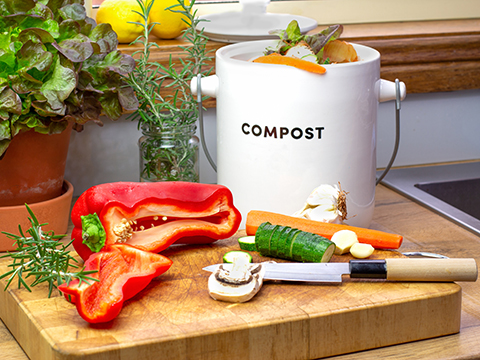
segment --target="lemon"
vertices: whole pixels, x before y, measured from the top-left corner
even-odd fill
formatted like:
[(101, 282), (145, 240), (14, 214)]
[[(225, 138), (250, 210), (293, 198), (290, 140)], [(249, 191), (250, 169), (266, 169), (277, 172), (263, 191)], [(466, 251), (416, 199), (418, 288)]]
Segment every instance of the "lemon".
[[(181, 35), (183, 30), (187, 29), (187, 24), (181, 19), (188, 20), (188, 19), (185, 15), (165, 9), (171, 6), (180, 4), (177, 0), (156, 0), (151, 10), (149, 19), (151, 23), (157, 23), (152, 30), (152, 34), (161, 39), (173, 39)], [(182, 6), (177, 6), (172, 10), (183, 10)]]
[(97, 24), (106, 23), (110, 24), (117, 35), (119, 43), (130, 43), (143, 33), (143, 27), (139, 25), (128, 23), (131, 22), (138, 22), (142, 23), (143, 21), (141, 16), (133, 11), (134, 10), (141, 13), (141, 9), (136, 0), (104, 0), (97, 11), (96, 20)]

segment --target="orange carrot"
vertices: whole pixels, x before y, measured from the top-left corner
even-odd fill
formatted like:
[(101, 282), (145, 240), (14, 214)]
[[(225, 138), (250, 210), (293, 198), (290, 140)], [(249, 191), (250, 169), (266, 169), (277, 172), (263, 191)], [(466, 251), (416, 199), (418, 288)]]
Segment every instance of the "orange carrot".
[(315, 63), (301, 59), (287, 56), (284, 56), (277, 53), (272, 53), (272, 54), (261, 56), (253, 60), (253, 62), (267, 64), (276, 64), (292, 66), (300, 69), (319, 74), (324, 74), (326, 71), (325, 67)]
[(371, 245), (376, 249), (397, 249), (401, 246), (403, 238), (401, 235), (393, 234), (371, 229), (363, 228), (340, 224), (335, 224), (327, 223), (295, 217), (269, 212), (256, 210), (252, 210), (247, 214), (246, 227), (246, 231), (247, 235), (254, 235), (258, 227), (264, 222), (269, 222), (274, 225), (289, 226), (300, 230), (317, 234), (330, 239), (335, 232), (342, 230), (350, 230), (356, 232), (359, 243), (366, 243)]

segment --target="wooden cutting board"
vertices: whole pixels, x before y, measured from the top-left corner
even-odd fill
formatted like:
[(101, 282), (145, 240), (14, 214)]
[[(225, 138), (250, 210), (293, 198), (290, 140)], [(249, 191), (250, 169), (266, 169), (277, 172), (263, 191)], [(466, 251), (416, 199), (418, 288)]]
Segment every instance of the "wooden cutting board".
[[(209, 360), (222, 359), (313, 359), (456, 333), (460, 330), (461, 287), (454, 283), (397, 283), (378, 280), (364, 281), (346, 279), (341, 285), (319, 285), (299, 283), (266, 282), (259, 293), (248, 303), (236, 304), (215, 301), (209, 296), (207, 286), (208, 273), (202, 270), (204, 266), (221, 262), (224, 252), (239, 249), (237, 241), (237, 237), (202, 246), (174, 246), (162, 253), (173, 260), (173, 265), (168, 272), (155, 279), (146, 289), (127, 302), (119, 316), (109, 323), (93, 325), (86, 323), (78, 314), (75, 307), (58, 294), (48, 299), (46, 287), (36, 286), (32, 292), (12, 286), (6, 291), (0, 291), (0, 316), (31, 360), (44, 359), (202, 359)], [(399, 257), (401, 253), (388, 251), (377, 251), (372, 258)], [(8, 261), (3, 258), (0, 264), (0, 274), (6, 272)], [(255, 261), (271, 260), (252, 252)], [(335, 257), (331, 261), (349, 261), (347, 256)], [(0, 287), (6, 286), (2, 279)]]

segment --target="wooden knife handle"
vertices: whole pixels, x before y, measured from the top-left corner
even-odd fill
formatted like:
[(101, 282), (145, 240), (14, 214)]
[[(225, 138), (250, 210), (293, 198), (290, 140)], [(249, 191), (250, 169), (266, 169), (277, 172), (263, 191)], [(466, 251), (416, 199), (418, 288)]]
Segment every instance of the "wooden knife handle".
[(475, 259), (471, 258), (439, 259), (411, 259), (393, 258), (391, 259), (386, 259), (387, 276), (387, 280), (406, 281), (437, 281), (441, 282), (454, 281), (476, 281), (478, 276), (478, 269)]

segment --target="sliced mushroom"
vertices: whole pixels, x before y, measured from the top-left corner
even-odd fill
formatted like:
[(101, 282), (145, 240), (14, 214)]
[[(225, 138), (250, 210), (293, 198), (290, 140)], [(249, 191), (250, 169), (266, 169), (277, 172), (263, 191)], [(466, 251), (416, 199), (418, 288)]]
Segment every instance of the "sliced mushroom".
[(208, 284), (209, 294), (213, 299), (228, 302), (240, 303), (248, 301), (256, 295), (262, 286), (265, 271), (262, 264), (250, 264), (244, 257), (239, 257), (234, 260), (231, 270), (225, 269), (222, 265), (214, 272), (209, 276)]

